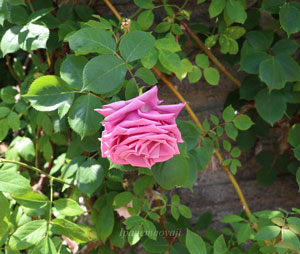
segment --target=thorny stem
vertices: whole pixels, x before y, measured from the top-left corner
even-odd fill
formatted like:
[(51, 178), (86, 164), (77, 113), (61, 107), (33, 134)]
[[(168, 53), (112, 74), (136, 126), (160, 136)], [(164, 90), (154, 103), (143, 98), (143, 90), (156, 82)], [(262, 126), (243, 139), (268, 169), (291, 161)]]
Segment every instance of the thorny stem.
[(0, 158), (0, 163), (10, 163), (25, 167), (26, 168), (30, 169), (40, 174), (42, 174), (46, 176), (48, 178), (53, 181), (60, 182), (60, 183), (70, 185), (70, 184), (58, 178), (52, 176), (45, 172), (44, 172), (40, 169), (33, 166), (28, 165), (28, 164), (17, 161), (9, 160)]
[(76, 93), (85, 94), (89, 94), (97, 98), (102, 101), (107, 103), (108, 101), (105, 99), (91, 92), (77, 91), (73, 91)]
[(6, 58), (6, 64), (8, 68), (10, 73), (15, 80), (16, 80), (19, 84), (20, 80), (17, 76), (12, 67), (10, 61), (10, 56), (7, 54), (5, 58)]
[(205, 45), (199, 38), (189, 27), (184, 21), (180, 21), (181, 25), (185, 28), (186, 31), (190, 36), (197, 44), (210, 59), (219, 69), (221, 71), (238, 87), (241, 87), (241, 82), (234, 77), (224, 66), (223, 64), (219, 62), (219, 61), (213, 54), (209, 49), (207, 49)]
[[(236, 191), (246, 213), (249, 216), (251, 212), (247, 203), (240, 187), (232, 174), (227, 166), (222, 166), (223, 159), (221, 155), (217, 149), (215, 152), (216, 156), (232, 184), (235, 190)], [(193, 38), (198, 44), (200, 41), (201, 49), (203, 46), (203, 51), (208, 54), (212, 61), (230, 78), (239, 88), (242, 84), (232, 76), (225, 68), (205, 46), (200, 40), (190, 29), (183, 21), (183, 24), (186, 30)], [(154, 66), (153, 69), (163, 82), (168, 86), (178, 99), (182, 102), (186, 102), (182, 95), (180, 93), (166, 77), (157, 69)], [(185, 107), (188, 113), (197, 126), (200, 128), (203, 133), (205, 133), (204, 128), (191, 108), (187, 103)], [(110, 2), (109, 0), (103, 0), (119, 20), (122, 18), (118, 12)], [(253, 225), (254, 229), (257, 229), (257, 225), (254, 223)]]

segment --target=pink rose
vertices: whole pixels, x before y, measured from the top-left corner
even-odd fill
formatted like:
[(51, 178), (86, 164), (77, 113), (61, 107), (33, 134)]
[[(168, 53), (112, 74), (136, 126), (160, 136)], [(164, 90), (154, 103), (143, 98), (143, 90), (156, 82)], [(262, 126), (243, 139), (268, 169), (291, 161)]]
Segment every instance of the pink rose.
[(102, 133), (101, 143), (102, 157), (107, 157), (111, 159), (113, 163), (121, 165), (128, 164), (134, 166), (151, 168), (155, 163), (165, 161), (180, 153), (179, 152), (177, 143), (182, 143), (181, 134), (176, 125), (176, 118), (183, 107), (185, 103), (173, 105), (159, 105), (162, 101), (158, 100), (157, 93), (158, 89), (155, 85), (151, 90), (133, 99), (126, 101), (119, 101), (103, 106), (103, 109), (96, 109), (97, 112), (105, 116), (103, 125), (105, 129)]

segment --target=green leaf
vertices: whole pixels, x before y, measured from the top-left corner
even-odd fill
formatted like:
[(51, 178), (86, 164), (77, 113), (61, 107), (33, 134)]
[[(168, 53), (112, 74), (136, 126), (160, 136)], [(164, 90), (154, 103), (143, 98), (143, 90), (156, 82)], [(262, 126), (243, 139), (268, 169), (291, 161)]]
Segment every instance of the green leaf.
[(10, 108), (4, 106), (0, 106), (0, 118), (6, 118), (9, 113), (10, 113)]
[(225, 54), (229, 53), (230, 54), (237, 54), (238, 52), (239, 47), (237, 41), (229, 37), (224, 34), (220, 36), (219, 41), (221, 48), (221, 53)]
[(251, 31), (247, 33), (247, 41), (252, 48), (263, 51), (268, 49), (271, 45), (273, 40), (273, 33), (269, 33), (268, 31)]
[(10, 8), (8, 20), (10, 23), (18, 25), (23, 25), (27, 23), (28, 18), (28, 14), (26, 10), (23, 6), (10, 6)]
[(146, 9), (150, 9), (154, 8), (154, 6), (152, 2), (152, 0), (134, 0), (134, 2), (138, 7)]
[(286, 81), (292, 82), (295, 81), (299, 81), (300, 79), (300, 67), (299, 65), (291, 56), (287, 55), (281, 55), (281, 54), (275, 56), (276, 60), (278, 61), (282, 68), (285, 74), (285, 77)]
[(1, 119), (0, 122), (0, 127), (1, 125), (0, 132), (0, 142), (2, 142), (6, 137), (8, 133), (9, 129), (9, 127), (6, 119)]
[(154, 224), (149, 220), (144, 220), (143, 226), (145, 235), (149, 237), (150, 239), (155, 240), (157, 239), (157, 230)]
[(49, 37), (49, 30), (46, 26), (42, 25), (35, 24), (29, 23), (29, 24), (23, 27), (20, 32), (18, 36), (18, 41), (20, 45), (20, 48), (26, 51), (39, 49), (40, 48), (46, 48), (46, 44)]
[(141, 58), (141, 62), (143, 66), (149, 69), (150, 69), (157, 63), (158, 57), (158, 52), (154, 47), (152, 50), (148, 52), (145, 56)]
[(236, 40), (243, 36), (246, 32), (245, 28), (238, 26), (233, 26), (226, 28), (224, 32), (224, 34), (232, 39)]
[(270, 186), (275, 182), (276, 178), (276, 169), (270, 165), (269, 166), (265, 166), (258, 171), (257, 175), (257, 179), (258, 183), (262, 186)]
[(237, 237), (238, 244), (240, 244), (244, 243), (248, 241), (251, 235), (252, 231), (250, 224), (244, 224), (240, 225), (240, 226), (236, 232), (236, 239)]
[(276, 54), (283, 54), (292, 55), (295, 53), (299, 46), (299, 44), (295, 41), (291, 39), (283, 39), (278, 41), (277, 41), (273, 47), (272, 48), (272, 52)]
[(209, 8), (209, 14), (210, 18), (213, 18), (217, 16), (224, 10), (226, 3), (226, 1), (224, 0), (212, 0), (210, 5)]
[(231, 106), (233, 105), (230, 105), (226, 107), (223, 112), (223, 118), (225, 122), (228, 122), (232, 121), (235, 115), (235, 111), (233, 107)]
[(100, 122), (102, 121), (103, 117), (95, 111), (95, 108), (99, 108), (102, 106), (99, 100), (94, 96), (90, 94), (82, 95), (76, 99), (71, 108), (68, 117), (68, 121), (72, 129), (82, 137), (91, 135), (95, 133), (99, 130), (101, 125)]
[(0, 238), (1, 240), (4, 234), (5, 234), (9, 227), (10, 211), (10, 204), (7, 198), (0, 192), (0, 205), (1, 209), (0, 218)]
[(132, 62), (132, 61), (140, 59), (146, 55), (154, 47), (155, 39), (150, 33), (139, 31), (134, 31), (127, 34), (121, 39), (120, 46), (119, 45), (121, 55), (127, 63), (128, 62)]
[(1, 42), (1, 50), (4, 56), (7, 54), (16, 52), (20, 47), (18, 39), (19, 34), (22, 27), (20, 26), (14, 26), (6, 30), (6, 31), (2, 37)]
[(194, 147), (195, 147), (198, 142), (198, 138), (199, 139), (201, 135), (201, 131), (193, 122), (189, 121), (185, 121), (177, 120), (179, 130), (180, 130), (182, 137), (182, 138), (185, 142), (187, 146), (187, 149), (190, 150)]
[(13, 195), (12, 197), (21, 205), (28, 208), (34, 209), (38, 209), (43, 208), (47, 205), (49, 201), (47, 197), (44, 195), (39, 193), (33, 192), (25, 192), (27, 193), (17, 194)]
[(255, 49), (249, 45), (250, 44), (246, 41), (245, 41), (242, 47), (241, 52), (241, 57), (240, 66), (241, 64), (240, 70), (243, 70), (249, 73), (256, 74), (258, 74), (259, 70), (260, 63), (264, 60), (269, 58), (269, 56), (266, 52)]
[(113, 205), (115, 208), (119, 208), (124, 206), (128, 204), (133, 198), (133, 196), (131, 192), (125, 191), (127, 192), (122, 192), (117, 194), (114, 199), (113, 204)]
[(81, 208), (77, 202), (71, 199), (66, 198), (63, 198), (56, 200), (53, 202), (54, 206), (59, 213), (66, 216), (76, 216), (81, 214), (84, 213), (83, 209)]
[(290, 3), (286, 3), (280, 8), (279, 15), (280, 24), (287, 33), (289, 37), (292, 33), (297, 33), (300, 29), (300, 11)]
[(202, 77), (202, 73), (200, 69), (198, 67), (194, 66), (193, 67), (193, 68), (191, 72), (188, 72), (188, 78), (190, 83), (194, 83), (198, 82), (201, 78)]
[(153, 166), (152, 170), (154, 178), (158, 183), (161, 186), (166, 189), (171, 189), (176, 186), (181, 186), (185, 184), (188, 180), (189, 174), (189, 166), (187, 161), (185, 157), (181, 155), (175, 155), (174, 157), (167, 161), (162, 163), (158, 163)]
[(105, 242), (108, 237), (110, 236), (113, 231), (114, 225), (114, 217), (113, 208), (110, 206), (105, 206), (101, 211), (98, 217), (96, 228), (98, 234), (101, 241)]
[(300, 124), (294, 124), (290, 129), (288, 138), (288, 142), (294, 147), (296, 147), (300, 145), (300, 134), (299, 136), (300, 130)]
[(264, 0), (261, 5), (261, 9), (264, 10), (273, 14), (273, 13), (278, 14), (279, 12), (280, 7), (285, 3), (285, 0)]
[(195, 61), (198, 66), (202, 68), (206, 68), (209, 67), (209, 60), (207, 55), (203, 54), (198, 54), (196, 57)]
[(247, 14), (240, 0), (228, 0), (226, 4), (225, 11), (229, 18), (234, 22), (243, 24), (247, 18)]
[(227, 252), (227, 248), (225, 240), (223, 235), (221, 235), (215, 240), (213, 248), (214, 249), (213, 254), (226, 254)]
[(126, 89), (125, 92), (125, 99), (128, 100), (129, 100), (138, 96), (139, 94), (138, 87), (136, 82), (133, 78), (127, 82), (125, 88)]
[(134, 193), (137, 195), (144, 195), (144, 192), (151, 186), (153, 186), (154, 181), (152, 176), (145, 176), (138, 178), (135, 182), (133, 188)]
[(97, 93), (108, 93), (115, 90), (121, 83), (126, 75), (127, 69), (123, 61), (115, 56), (111, 55), (102, 55), (94, 58), (87, 63), (83, 71), (83, 91), (91, 91)]
[(228, 215), (226, 216), (222, 219), (221, 220), (222, 223), (232, 223), (241, 222), (245, 221), (245, 219), (239, 216), (232, 214), (233, 215)]
[(270, 90), (283, 88), (286, 82), (286, 76), (281, 64), (278, 61), (275, 57), (269, 57), (261, 62), (259, 66), (259, 76), (261, 80), (267, 84)]
[(68, 55), (62, 63), (60, 69), (60, 74), (61, 78), (73, 88), (77, 90), (81, 90), (83, 87), (83, 70), (88, 61), (85, 57), (81, 56)]
[(256, 235), (256, 240), (270, 240), (274, 238), (280, 233), (281, 229), (280, 227), (276, 226), (265, 226), (261, 228), (260, 228)]
[(116, 44), (113, 38), (112, 37), (111, 33), (100, 28), (93, 27), (91, 28), (84, 28), (79, 30), (67, 38), (70, 44), (71, 49), (76, 51), (81, 54), (95, 53), (106, 54), (113, 54), (116, 50)]
[(74, 97), (74, 93), (71, 87), (60, 78), (55, 76), (47, 75), (48, 76), (43, 76), (37, 79), (32, 83), (28, 92), (25, 96), (24, 94), (23, 97), (27, 98), (35, 109), (41, 111), (51, 111), (55, 110), (63, 105), (66, 106), (70, 106), (72, 102)]
[(241, 155), (241, 151), (238, 147), (234, 147), (231, 152), (231, 156), (235, 158), (239, 157)]
[(89, 241), (88, 235), (86, 230), (78, 225), (69, 221), (65, 219), (54, 218), (51, 222), (52, 225), (51, 230), (53, 234), (63, 235), (69, 238), (74, 241), (81, 243), (85, 243), (85, 242)]
[(213, 154), (213, 150), (214, 148), (212, 140), (208, 138), (204, 138), (202, 141), (202, 146), (198, 147), (195, 149), (197, 156), (199, 160), (199, 168), (202, 169), (206, 168), (208, 164), (210, 161), (211, 157)]
[(187, 249), (188, 249), (190, 254), (207, 254), (207, 251), (205, 243), (201, 237), (197, 234), (187, 229), (186, 239), (185, 240)]
[(223, 140), (223, 146), (225, 150), (229, 152), (231, 149), (231, 143), (229, 141), (225, 140)]
[(28, 180), (19, 174), (9, 171), (1, 170), (0, 173), (0, 191), (12, 194), (19, 194), (28, 192), (32, 190), (29, 180)]
[(207, 49), (211, 49), (217, 42), (218, 38), (218, 35), (213, 35), (208, 37), (207, 37), (205, 41), (205, 45)]
[(93, 159), (88, 160), (82, 164), (80, 166), (77, 173), (78, 188), (79, 188), (81, 192), (90, 196), (95, 192), (100, 185), (101, 185), (104, 178), (104, 171), (102, 167), (97, 161)]
[(287, 243), (291, 243), (293, 245), (293, 249), (296, 250), (300, 250), (300, 243), (299, 239), (296, 234), (291, 231), (288, 229), (284, 229), (282, 233), (282, 240)]
[(45, 233), (46, 233), (47, 227), (47, 221), (43, 220), (34, 220), (36, 221), (31, 221), (18, 228), (11, 237), (9, 241), (9, 247), (10, 247), (15, 250), (21, 250), (26, 249), (31, 246), (36, 244), (43, 238)]
[(158, 33), (164, 33), (170, 30), (171, 26), (171, 23), (167, 22), (162, 22), (160, 23), (155, 27), (154, 31)]
[(212, 214), (208, 212), (207, 213), (203, 213), (199, 218), (196, 224), (198, 230), (203, 230), (208, 228), (212, 223)]
[(256, 95), (255, 99), (255, 103), (257, 110), (258, 113), (264, 120), (272, 125), (277, 121), (281, 119), (284, 114), (286, 110), (287, 104), (285, 99), (284, 94), (278, 91), (274, 91), (270, 93), (266, 90), (268, 89), (263, 89)]
[(158, 82), (155, 77), (153, 73), (153, 72), (146, 68), (142, 67), (140, 68), (136, 71), (135, 76), (140, 78), (146, 83), (149, 85), (154, 85)]
[(225, 126), (225, 131), (228, 137), (234, 140), (235, 140), (238, 135), (238, 131), (235, 126), (231, 123), (226, 123)]
[(45, 238), (43, 238), (34, 248), (31, 253), (32, 254), (56, 254), (57, 252), (56, 248), (51, 238), (47, 237)]
[(146, 239), (142, 244), (143, 248), (150, 253), (165, 253), (168, 249), (169, 246), (167, 240), (164, 238), (160, 237), (156, 239), (158, 240)]
[(154, 20), (154, 14), (152, 10), (146, 10), (148, 11), (143, 11), (138, 17), (137, 21), (139, 25), (140, 25), (142, 30), (145, 30), (149, 29), (152, 25)]
[(174, 39), (168, 38), (163, 38), (155, 41), (155, 47), (159, 50), (167, 50), (172, 52), (176, 52), (181, 51), (181, 47), (180, 46)]
[(210, 67), (204, 69), (204, 77), (207, 82), (212, 85), (218, 85), (220, 78), (220, 76), (218, 70), (214, 68)]
[(130, 217), (123, 222), (127, 227), (127, 229), (130, 229), (139, 225), (143, 223), (144, 219), (142, 217), (138, 216), (132, 216)]
[(192, 219), (192, 214), (190, 208), (184, 205), (179, 205), (178, 208), (180, 214), (186, 218), (190, 219), (191, 217)]
[(172, 205), (171, 208), (171, 214), (175, 220), (178, 220), (180, 216), (179, 212), (178, 207)]
[(19, 115), (16, 113), (12, 111), (13, 112), (10, 112), (7, 118), (7, 123), (10, 128), (14, 131), (18, 131), (20, 127), (21, 121), (20, 123)]
[(173, 72), (179, 72), (181, 67), (181, 63), (180, 58), (177, 54), (167, 50), (159, 50), (159, 52), (158, 57), (162, 65), (169, 70)]
[(235, 126), (236, 127), (240, 130), (247, 130), (254, 124), (249, 116), (244, 114), (241, 114), (239, 115), (235, 118), (234, 118), (233, 122)]

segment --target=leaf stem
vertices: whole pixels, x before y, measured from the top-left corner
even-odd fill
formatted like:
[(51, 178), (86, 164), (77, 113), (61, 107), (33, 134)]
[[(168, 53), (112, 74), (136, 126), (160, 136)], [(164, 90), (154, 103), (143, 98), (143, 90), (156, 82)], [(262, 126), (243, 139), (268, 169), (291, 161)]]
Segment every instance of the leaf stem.
[(214, 55), (209, 49), (207, 49), (205, 45), (199, 38), (189, 27), (184, 21), (180, 21), (181, 25), (185, 28), (186, 31), (190, 36), (203, 51), (210, 59), (219, 69), (222, 72), (238, 87), (241, 87), (241, 82), (232, 75), (224, 66)]
[(0, 163), (10, 163), (25, 167), (26, 168), (30, 169), (40, 174), (42, 174), (44, 175), (51, 180), (65, 184), (70, 185), (70, 184), (58, 178), (52, 176), (45, 172), (44, 172), (40, 169), (22, 162), (10, 160), (0, 158)]
[(27, 0), (27, 2), (31, 11), (34, 12), (35, 12), (35, 11), (31, 2), (31, 0)]
[(82, 91), (74, 91), (74, 93), (87, 94), (89, 94), (97, 98), (102, 101), (107, 103), (108, 101), (105, 99), (89, 91), (88, 92)]
[(8, 68), (10, 73), (15, 80), (19, 83), (22, 81), (18, 78), (11, 65), (10, 60), (11, 57), (7, 54), (5, 57), (6, 61), (6, 64)]
[(49, 210), (49, 214), (48, 223), (47, 227), (48, 227), (47, 231), (47, 235), (48, 237), (51, 221), (52, 213), (53, 197), (53, 180), (55, 179), (51, 178), (49, 181), (50, 187), (50, 195)]

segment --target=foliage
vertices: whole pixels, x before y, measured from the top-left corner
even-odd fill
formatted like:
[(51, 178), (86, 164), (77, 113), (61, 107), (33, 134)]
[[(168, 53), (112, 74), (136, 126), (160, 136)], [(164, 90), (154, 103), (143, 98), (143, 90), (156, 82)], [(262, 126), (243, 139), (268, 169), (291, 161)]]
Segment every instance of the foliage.
[[(185, 9), (186, 3), (181, 7), (162, 1), (163, 5), (156, 5), (150, 0), (133, 0), (139, 10), (131, 16), (131, 21), (118, 20), (109, 16), (99, 17), (90, 6), (57, 1), (1, 0), (0, 5), (0, 54), (3, 59), (1, 63), (0, 140), (6, 148), (0, 159), (0, 253), (70, 253), (78, 248), (94, 253), (114, 253), (115, 250), (139, 243), (147, 253), (235, 254), (242, 253), (300, 253), (300, 210), (295, 208), (290, 211), (262, 211), (251, 214), (246, 210), (239, 215), (228, 215), (220, 221), (226, 224), (219, 232), (211, 228), (211, 214), (202, 214), (195, 226), (190, 221), (193, 215), (189, 208), (180, 202), (180, 196), (164, 191), (179, 187), (193, 189), (198, 172), (206, 168), (215, 152), (221, 149), (227, 158), (223, 160), (217, 155), (228, 175), (233, 176), (241, 166), (240, 155), (254, 146), (258, 140), (269, 135), (269, 129), (280, 128), (283, 132), (276, 152), (263, 150), (255, 158), (261, 167), (257, 174), (257, 182), (263, 186), (273, 185), (279, 171), (293, 173), (300, 186), (300, 129), (299, 116), (300, 94), (300, 69), (296, 53), (299, 46), (296, 35), (300, 30), (300, 5), (297, 1), (261, 0), (248, 7), (246, 0), (212, 0), (207, 11), (215, 27), (195, 26), (194, 30), (204, 42), (206, 49), (191, 59), (185, 49), (189, 38), (182, 26), (192, 13)], [(185, 143), (179, 144), (180, 154), (165, 162), (156, 164), (151, 170), (124, 165), (116, 165), (101, 156), (98, 139), (102, 130), (102, 117), (93, 110), (111, 102), (132, 99), (157, 83), (161, 75), (175, 75), (178, 80), (188, 79), (189, 83), (196, 83), (200, 80), (214, 86), (220, 83), (220, 73), (225, 67), (211, 56), (208, 49), (221, 52), (221, 58), (239, 66), (245, 77), (241, 87), (229, 95), (221, 116), (211, 115), (200, 124), (178, 120), (177, 124)], [(165, 17), (154, 23), (156, 9), (165, 10)], [(271, 21), (266, 28), (261, 26), (260, 15), (267, 15)], [(198, 0), (199, 5), (206, 0)]]

